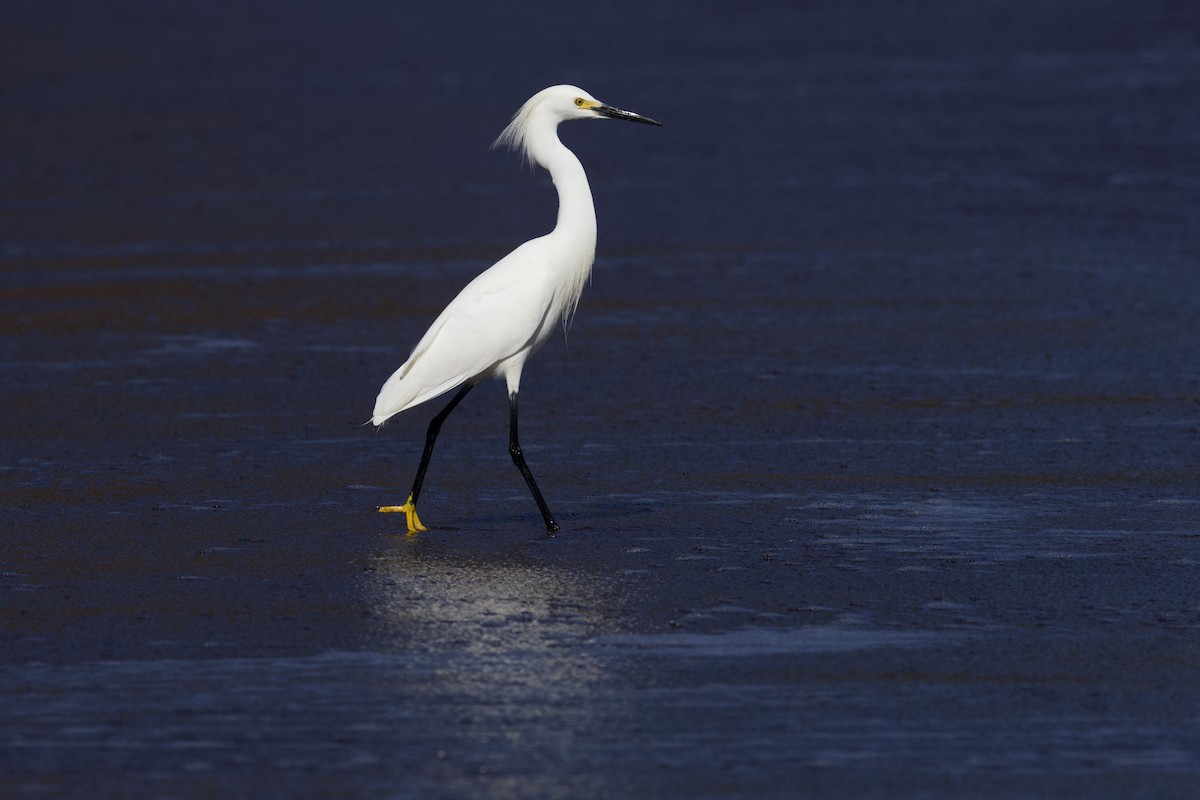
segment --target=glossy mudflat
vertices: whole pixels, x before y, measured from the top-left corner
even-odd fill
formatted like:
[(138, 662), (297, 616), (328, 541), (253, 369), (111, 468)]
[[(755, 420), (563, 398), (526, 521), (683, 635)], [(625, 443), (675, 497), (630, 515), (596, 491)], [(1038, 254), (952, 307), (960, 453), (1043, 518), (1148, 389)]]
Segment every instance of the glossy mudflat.
[[(0, 760), (9, 796), (700, 797), (1074, 797), (1191, 797), (1200, 774), (1196, 716), (1200, 294), (1194, 209), (1198, 78), (1188, 5), (866, 3), (735, 8), (610, 3), (579, 11), (569, 28), (512, 24), (512, 6), (481, 3), (469, 19), (398, 5), (207, 8), (97, 3), (65, 21), (32, 4), (11, 40), (5, 121), (3, 203), (0, 472), (2, 622)], [(397, 419), (386, 443), (366, 426), (362, 403), (457, 290), (553, 212), (550, 187), (485, 150), (501, 120), (530, 92), (558, 80), (576, 82), (669, 121), (651, 137), (632, 126), (577, 126), (562, 135), (592, 171), (602, 246), (567, 345), (552, 338), (526, 371), (524, 442), (564, 532), (550, 541), (507, 452), (502, 388), (486, 385), (445, 424), (421, 513), (456, 526), (407, 537), (373, 507), (383, 493), (404, 497), (426, 421)], [(537, 55), (514, 61), (503, 29)]]

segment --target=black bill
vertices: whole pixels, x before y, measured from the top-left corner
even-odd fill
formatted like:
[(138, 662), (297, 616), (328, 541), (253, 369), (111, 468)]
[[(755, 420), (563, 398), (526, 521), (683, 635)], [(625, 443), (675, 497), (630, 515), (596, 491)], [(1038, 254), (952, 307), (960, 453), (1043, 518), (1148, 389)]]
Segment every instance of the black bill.
[(636, 122), (658, 126), (662, 126), (662, 123), (650, 118), (625, 110), (602, 104), (593, 109), (599, 116)]

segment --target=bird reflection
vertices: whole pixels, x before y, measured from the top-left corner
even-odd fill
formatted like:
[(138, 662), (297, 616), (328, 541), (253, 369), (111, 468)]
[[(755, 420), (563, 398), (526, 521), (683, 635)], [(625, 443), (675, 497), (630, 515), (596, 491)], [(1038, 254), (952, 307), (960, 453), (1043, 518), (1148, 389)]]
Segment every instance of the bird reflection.
[(396, 550), (377, 557), (366, 575), (366, 591), (387, 649), (428, 656), (438, 665), (439, 683), (453, 683), (454, 690), (473, 694), (473, 686), (495, 701), (507, 690), (513, 700), (530, 701), (520, 687), (536, 687), (536, 702), (563, 702), (603, 677), (604, 670), (589, 642), (607, 629), (614, 601), (612, 588), (599, 577), (552, 566), (525, 563), (519, 558), (456, 557), (442, 552), (433, 553), (425, 543), (411, 539), (396, 543)]

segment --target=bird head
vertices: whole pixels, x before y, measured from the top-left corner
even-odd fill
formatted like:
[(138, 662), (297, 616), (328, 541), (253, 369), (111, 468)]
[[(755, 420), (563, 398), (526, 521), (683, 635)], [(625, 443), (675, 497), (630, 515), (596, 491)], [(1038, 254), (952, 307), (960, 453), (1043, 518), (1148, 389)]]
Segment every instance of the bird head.
[(511, 121), (492, 146), (505, 146), (510, 149), (527, 151), (527, 145), (530, 135), (537, 130), (552, 130), (565, 121), (602, 118), (619, 119), (658, 126), (662, 123), (641, 115), (605, 104), (578, 87), (570, 85), (557, 85), (542, 90), (529, 99), (514, 116)]
[(607, 105), (580, 88), (568, 85), (560, 85), (544, 90), (538, 96), (545, 95), (545, 102), (550, 104), (550, 109), (557, 112), (561, 120), (610, 118), (661, 126), (660, 122), (633, 112)]

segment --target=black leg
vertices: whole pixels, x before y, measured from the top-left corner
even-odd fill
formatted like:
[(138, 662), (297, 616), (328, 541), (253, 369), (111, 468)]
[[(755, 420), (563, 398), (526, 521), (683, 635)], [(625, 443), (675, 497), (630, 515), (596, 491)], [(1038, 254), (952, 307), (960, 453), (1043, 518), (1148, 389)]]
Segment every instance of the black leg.
[(420, 493), (423, 482), (433, 451), (436, 439), (445, 420), (473, 387), (473, 384), (468, 383), (463, 385), (449, 402), (431, 421), (428, 427), (425, 445), (419, 468), (415, 477), (409, 501), (415, 506)]
[(523, 456), (518, 439), (518, 405), (517, 392), (510, 394), (510, 430), (509, 451), (513, 461), (520, 471), (526, 482), (535, 500), (544, 519), (548, 533), (554, 533), (562, 530), (553, 518), (547, 505)]
[(444, 421), (472, 388), (472, 384), (464, 384), (451, 400), (431, 421), (428, 427), (425, 447), (417, 474), (415, 478), (412, 491), (404, 504), (399, 506), (391, 505), (377, 507), (377, 512), (400, 512), (405, 514), (409, 535), (428, 529), (421, 522), (416, 512), (416, 500), (420, 492), (424, 477), (430, 461), (436, 439)]

